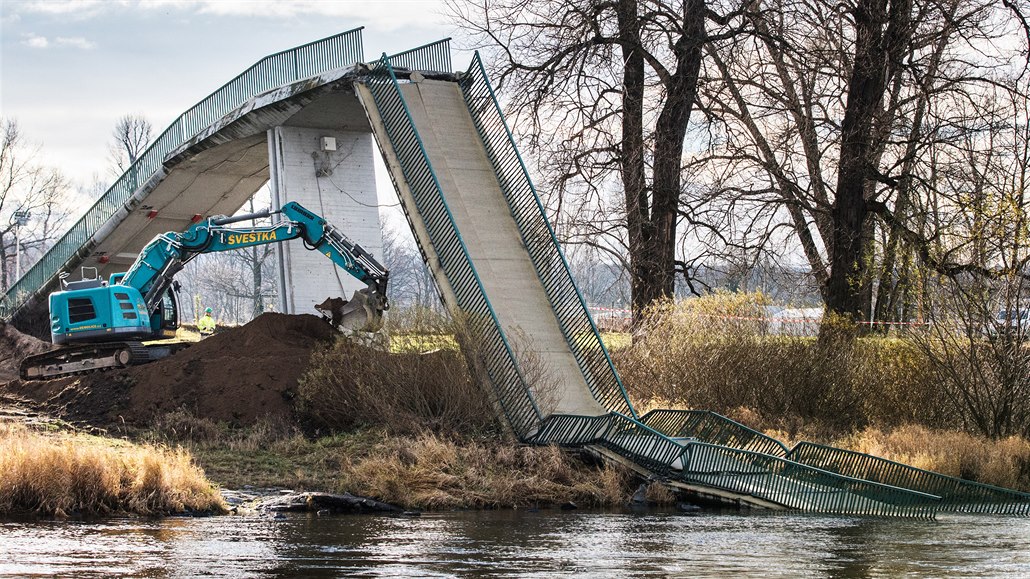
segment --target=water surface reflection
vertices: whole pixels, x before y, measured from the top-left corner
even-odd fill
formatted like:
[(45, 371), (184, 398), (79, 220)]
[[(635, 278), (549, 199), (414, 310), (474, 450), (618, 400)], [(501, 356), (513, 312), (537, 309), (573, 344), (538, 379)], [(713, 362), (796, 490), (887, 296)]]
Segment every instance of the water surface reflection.
[(113, 520), (101, 522), (62, 522), (0, 523), (0, 576), (68, 575), (91, 576), (189, 577), (207, 575), (238, 577), (289, 576), (587, 576), (649, 577), (658, 576), (722, 577), (727, 576), (797, 577), (802, 576), (872, 577), (969, 575), (974, 576), (1030, 576), (1030, 519), (953, 516), (933, 521), (914, 521), (785, 515), (706, 514), (690, 516), (664, 512), (631, 513), (497, 511), (436, 513), (417, 518), (293, 516), (279, 519), (268, 516)]

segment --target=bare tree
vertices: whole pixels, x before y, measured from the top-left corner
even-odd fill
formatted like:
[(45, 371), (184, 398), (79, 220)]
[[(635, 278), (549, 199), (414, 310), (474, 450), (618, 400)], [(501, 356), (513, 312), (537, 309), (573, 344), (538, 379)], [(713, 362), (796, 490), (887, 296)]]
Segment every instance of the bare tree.
[[(233, 251), (228, 254), (233, 259), (238, 260), (245, 271), (249, 271), (252, 284), (250, 288), (251, 317), (256, 317), (265, 311), (265, 297), (274, 297), (275, 291), (269, 291), (271, 286), (265, 282), (267, 276), (265, 272), (267, 260), (274, 254), (274, 246), (270, 244), (260, 246), (256, 245), (251, 247)], [(255, 213), (255, 194), (248, 202), (248, 213)], [(258, 220), (252, 220), (252, 226), (258, 226)], [(271, 223), (269, 219), (263, 220)]]
[[(934, 253), (941, 225), (933, 215), (932, 167), (925, 159), (935, 143), (952, 143), (963, 134), (980, 134), (999, 119), (983, 110), (993, 88), (1027, 97), (1014, 81), (1026, 67), (1028, 29), (1022, 0), (849, 0), (838, 3), (778, 0), (732, 2), (554, 1), (533, 3), (503, 2), (452, 5), (452, 11), (488, 53), (517, 127), (543, 160), (540, 168), (552, 183), (549, 208), (555, 215), (564, 241), (588, 245), (621, 261), (632, 276), (634, 312), (657, 295), (670, 295), (673, 272), (696, 294), (706, 290), (701, 274), (720, 262), (748, 269), (763, 264), (788, 264), (797, 254), (805, 257), (828, 310), (859, 320), (913, 316), (918, 265), (927, 263), (939, 271), (955, 268)], [(702, 114), (693, 125), (687, 123), (693, 106)]]
[(387, 227), (383, 233), (383, 253), (384, 265), (390, 272), (390, 284), (389, 291), (391, 303), (395, 306), (409, 306), (428, 309), (439, 312), (443, 311), (435, 281), (413, 238), (409, 232), (399, 231), (392, 227)]
[[(1020, 19), (997, 1), (857, 0), (833, 5), (792, 0), (773, 0), (749, 6), (749, 33), (709, 44), (700, 105), (709, 122), (694, 136), (707, 147), (688, 166), (694, 187), (685, 190), (684, 205), (688, 220), (708, 235), (701, 240), (711, 246), (752, 247), (759, 251), (798, 251), (806, 257), (829, 310), (860, 320), (893, 316), (901, 309), (911, 313), (912, 285), (919, 281), (912, 267), (921, 262), (941, 271), (949, 268), (932, 250), (942, 231), (935, 221), (938, 176), (932, 160), (946, 150), (955, 151), (966, 136), (981, 135), (1000, 118), (986, 110), (985, 96), (993, 92), (1026, 95), (1010, 74), (1013, 52), (1003, 47), (1019, 41)], [(982, 137), (972, 147), (983, 151)]]
[[(198, 320), (205, 307), (211, 307), (220, 323), (241, 324), (246, 323), (266, 311), (267, 305), (278, 296), (274, 260), (269, 259), (274, 253), (274, 244), (265, 244), (229, 251), (198, 255), (190, 261), (177, 277), (181, 287), (180, 300), (183, 320)], [(252, 197), (239, 213), (254, 213), (260, 205), (271, 203), (267, 189), (262, 189)], [(268, 219), (252, 220), (252, 227), (270, 223)]]
[(20, 213), (29, 217), (28, 223), (17, 231), (21, 247), (22, 272), (26, 271), (49, 246), (61, 231), (69, 214), (66, 201), (68, 182), (58, 170), (43, 165), (38, 162), (39, 148), (28, 145), (21, 134), (15, 120), (0, 118), (0, 291), (6, 292), (12, 283), (16, 265), (15, 228), (19, 226), (14, 213)]
[(659, 1), (649, 0), (555, 0), (531, 3), (503, 0), (470, 4), (450, 2), (451, 12), (489, 54), (492, 71), (507, 98), (509, 112), (528, 143), (545, 160), (558, 212), (574, 191), (582, 199), (605, 197), (604, 186), (617, 178), (623, 191), (613, 238), (625, 246), (635, 317), (655, 299), (673, 295), (677, 270), (676, 249), (684, 141), (695, 100), (705, 44), (736, 32), (741, 8), (750, 2), (706, 0)]
[(110, 146), (110, 157), (114, 167), (114, 176), (118, 177), (128, 169), (146, 151), (150, 144), (153, 131), (151, 123), (141, 114), (126, 114), (118, 119), (112, 134), (113, 140)]

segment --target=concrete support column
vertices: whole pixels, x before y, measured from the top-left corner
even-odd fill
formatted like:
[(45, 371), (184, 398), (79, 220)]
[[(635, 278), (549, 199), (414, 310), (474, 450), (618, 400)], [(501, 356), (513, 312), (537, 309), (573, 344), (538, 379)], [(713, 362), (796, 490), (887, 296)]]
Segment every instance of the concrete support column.
[[(371, 132), (280, 126), (268, 131), (270, 182), (273, 210), (291, 201), (295, 201), (322, 217), (382, 262), (383, 256), (382, 230), (378, 208), (373, 161), (373, 143)], [(314, 306), (329, 297), (343, 297), (348, 300), (352, 293), (366, 286), (338, 267), (322, 253), (308, 250), (300, 240), (278, 244), (276, 254), (279, 270), (279, 310), (291, 314), (315, 313)]]

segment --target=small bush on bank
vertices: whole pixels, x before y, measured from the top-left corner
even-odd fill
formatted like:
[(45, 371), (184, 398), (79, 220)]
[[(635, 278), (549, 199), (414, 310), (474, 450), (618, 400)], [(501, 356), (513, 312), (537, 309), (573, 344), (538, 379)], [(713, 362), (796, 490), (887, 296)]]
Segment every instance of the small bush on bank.
[(416, 433), (426, 429), (440, 432), (463, 433), (494, 431), (499, 428), (489, 396), (472, 377), (465, 359), (459, 351), (450, 349), (427, 352), (390, 353), (369, 349), (341, 338), (331, 347), (313, 355), (309, 369), (299, 382), (300, 409), (313, 421), (315, 426), (332, 431), (346, 431), (365, 426), (381, 426), (393, 433)]
[(74, 434), (43, 435), (16, 424), (0, 424), (0, 514), (31, 513), (49, 516), (84, 515), (123, 512), (142, 514), (165, 514), (189, 512), (224, 512), (226, 508), (220, 495), (185, 451)]

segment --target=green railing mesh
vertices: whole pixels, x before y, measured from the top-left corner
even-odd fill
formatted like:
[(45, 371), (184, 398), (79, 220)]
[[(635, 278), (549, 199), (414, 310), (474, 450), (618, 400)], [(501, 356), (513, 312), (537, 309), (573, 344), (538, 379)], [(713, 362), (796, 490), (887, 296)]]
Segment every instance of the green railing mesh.
[(697, 410), (654, 410), (641, 417), (641, 422), (661, 433), (674, 438), (688, 438), (707, 443), (783, 457), (787, 457), (788, 449), (778, 440), (711, 411)]
[(939, 506), (939, 496), (845, 476), (770, 455), (704, 443), (690, 442), (685, 445), (684, 455), (680, 460), (685, 465), (680, 480), (753, 496), (802, 511), (839, 514), (922, 517), (931, 517)]
[(956, 512), (985, 513), (1015, 515), (1030, 515), (1030, 494), (956, 478), (925, 470), (866, 454), (807, 442), (800, 442), (786, 455), (790, 460), (847, 476), (916, 490), (941, 496), (940, 510)]
[(477, 51), (466, 75), (459, 81), (469, 111), (486, 151), (515, 222), (567, 342), (595, 399), (608, 410), (636, 417), (635, 412), (575, 282), (515, 142)]
[(871, 481), (862, 480), (794, 462), (781, 457), (708, 443), (674, 440), (629, 417), (614, 413), (602, 416), (551, 415), (533, 442), (575, 447), (589, 445), (601, 446), (660, 476), (685, 483), (752, 497), (800, 511), (836, 514), (911, 517), (931, 517), (940, 503), (939, 496)]
[(541, 414), (517, 363), (509, 343), (488, 299), (443, 195), (437, 178), (403, 97), (389, 58), (384, 54), (365, 80), (385, 129), (392, 148), (430, 238), (430, 244), (458, 301), (455, 305), (466, 315), (475, 343), (465, 350), (481, 361), (495, 390), (497, 398), (514, 432), (524, 441), (537, 431)]
[(677, 469), (677, 460), (683, 452), (683, 446), (676, 442), (631, 418), (617, 413), (611, 413), (606, 415), (590, 416), (555, 414), (548, 417), (540, 431), (533, 441), (539, 444), (553, 444), (569, 446), (600, 445), (661, 476), (674, 476)]
[(402, 68), (413, 71), (447, 73), (452, 73), (451, 55), (449, 43), (450, 37), (442, 40), (389, 56), (390, 65), (395, 69)]
[(0, 297), (0, 319), (8, 320), (33, 294), (48, 286), (64, 267), (74, 267), (74, 262), (88, 254), (92, 248), (87, 245), (99, 229), (119, 211), (136, 191), (158, 172), (168, 154), (225, 115), (260, 93), (331, 70), (363, 62), (362, 29), (358, 28), (266, 57), (192, 107), (173, 122), (129, 168), (39, 261), (35, 264)]

